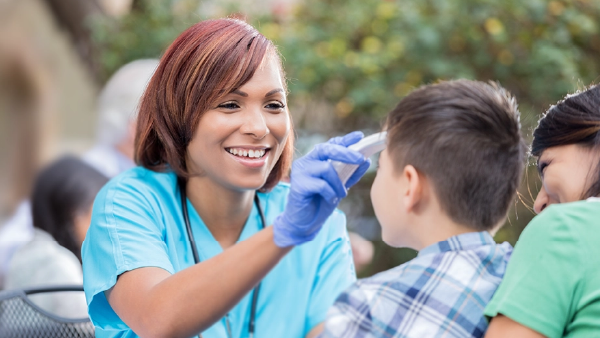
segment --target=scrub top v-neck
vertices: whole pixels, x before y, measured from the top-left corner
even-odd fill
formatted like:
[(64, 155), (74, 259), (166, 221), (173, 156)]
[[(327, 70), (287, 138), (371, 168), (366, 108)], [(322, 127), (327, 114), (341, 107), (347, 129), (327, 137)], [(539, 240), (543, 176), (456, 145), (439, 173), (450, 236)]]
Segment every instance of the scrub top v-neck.
[[(223, 250), (220, 244), (215, 238), (197, 213), (189, 199), (186, 198), (188, 212), (193, 235), (195, 239), (199, 256), (201, 262), (210, 258), (223, 252)], [(259, 213), (254, 203), (249, 216), (236, 243), (238, 243), (250, 237), (260, 231), (262, 226)]]
[[(90, 316), (96, 328), (96, 337), (138, 337), (116, 314), (105, 299), (104, 292), (114, 286), (117, 276), (124, 272), (143, 267), (159, 267), (173, 274), (195, 264), (188, 240), (182, 215), (175, 174), (171, 172), (157, 173), (138, 166), (118, 176), (109, 182), (97, 196), (94, 205), (91, 225), (82, 248), (82, 255), (84, 270), (84, 285)], [(350, 247), (345, 227), (345, 215), (337, 209), (328, 220), (319, 234), (313, 241), (294, 248), (262, 281), (256, 316), (256, 337), (304, 337), (312, 327), (323, 321), (328, 309), (343, 290), (356, 280)], [(189, 201), (187, 200), (190, 222), (201, 261), (207, 260), (223, 251)], [(290, 185), (281, 183), (268, 193), (258, 193), (268, 226), (283, 211)], [(251, 291), (229, 313), (233, 337), (247, 337), (251, 297)], [(254, 205), (238, 241), (243, 241), (260, 231), (261, 223), (257, 209)], [(225, 320), (221, 319), (203, 333), (204, 338), (227, 338)]]

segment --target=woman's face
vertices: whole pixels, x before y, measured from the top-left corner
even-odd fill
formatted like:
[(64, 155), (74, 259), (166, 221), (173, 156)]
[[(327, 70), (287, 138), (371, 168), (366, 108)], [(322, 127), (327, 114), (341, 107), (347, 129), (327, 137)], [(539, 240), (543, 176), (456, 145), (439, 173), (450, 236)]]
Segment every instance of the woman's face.
[(281, 154), (286, 143), (291, 126), (282, 77), (277, 61), (267, 56), (249, 81), (239, 88), (220, 99), (203, 115), (187, 150), (187, 165), (192, 174), (232, 190), (255, 190), (262, 187)]
[(544, 150), (538, 160), (538, 168), (542, 182), (542, 186), (534, 204), (535, 213), (539, 213), (551, 204), (578, 201), (589, 187), (591, 182), (596, 178), (595, 170), (600, 157), (597, 151), (574, 144), (570, 145), (552, 147)]

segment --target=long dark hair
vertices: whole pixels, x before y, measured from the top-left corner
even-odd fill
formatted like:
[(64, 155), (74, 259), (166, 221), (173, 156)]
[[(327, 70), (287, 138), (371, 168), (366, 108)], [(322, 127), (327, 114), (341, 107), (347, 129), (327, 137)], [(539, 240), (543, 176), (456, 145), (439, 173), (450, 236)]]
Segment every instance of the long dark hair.
[[(600, 146), (600, 85), (595, 85), (584, 91), (566, 97), (561, 101), (549, 109), (539, 121), (533, 135), (534, 137), (531, 149), (531, 154), (538, 158), (547, 148), (558, 146), (576, 144), (589, 148), (595, 148)], [(588, 190), (584, 192), (581, 198), (585, 199), (589, 197), (600, 195), (600, 162), (592, 174), (593, 181)]]
[(97, 193), (108, 180), (104, 175), (75, 157), (68, 156), (55, 161), (41, 171), (35, 181), (31, 198), (33, 223), (34, 227), (41, 229), (47, 232), (62, 246), (74, 253), (80, 259), (80, 249), (81, 245), (74, 235), (74, 221), (77, 214), (87, 212), (92, 204)]

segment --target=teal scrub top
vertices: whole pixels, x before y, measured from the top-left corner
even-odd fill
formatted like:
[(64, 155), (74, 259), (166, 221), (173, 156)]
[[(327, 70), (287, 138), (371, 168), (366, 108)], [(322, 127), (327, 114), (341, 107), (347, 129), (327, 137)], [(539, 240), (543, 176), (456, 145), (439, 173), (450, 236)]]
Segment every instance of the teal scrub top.
[[(96, 337), (138, 337), (135, 333), (121, 320), (108, 303), (104, 292), (114, 286), (119, 275), (127, 271), (142, 267), (159, 267), (171, 273), (175, 273), (193, 265), (194, 261), (182, 214), (176, 176), (173, 172), (159, 173), (140, 167), (136, 167), (114, 178), (99, 192), (94, 203), (91, 224), (82, 247), (84, 286), (90, 317), (96, 328)], [(339, 294), (356, 280), (350, 245), (345, 226), (345, 215), (337, 209), (329, 218), (316, 238), (312, 241), (296, 247), (281, 260), (262, 281), (257, 307), (255, 337), (303, 337), (316, 325), (324, 320), (328, 309)], [(188, 200), (187, 204), (191, 225), (201, 261), (206, 260), (222, 252), (220, 245), (214, 238)], [(268, 227), (284, 209), (289, 189), (289, 184), (280, 183), (268, 193), (258, 193)], [(248, 337), (248, 329), (252, 292), (250, 292), (229, 313), (233, 337)], [(256, 206), (254, 206), (240, 236), (241, 242), (261, 230), (261, 220)], [(227, 338), (225, 320), (221, 319), (203, 333), (203, 338)]]

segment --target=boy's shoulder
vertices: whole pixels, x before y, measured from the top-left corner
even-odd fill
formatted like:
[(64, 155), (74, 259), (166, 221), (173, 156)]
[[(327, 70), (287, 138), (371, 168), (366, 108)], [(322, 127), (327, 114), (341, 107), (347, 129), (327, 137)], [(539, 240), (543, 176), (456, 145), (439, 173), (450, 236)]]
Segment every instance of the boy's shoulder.
[[(499, 285), (504, 274), (512, 249), (508, 243), (496, 244), (490, 234), (472, 233), (451, 238), (446, 241), (439, 242), (421, 251), (417, 257), (410, 261), (394, 268), (357, 282), (339, 297), (332, 312), (333, 316), (346, 317), (361, 318), (359, 326), (368, 327), (375, 321), (379, 323), (387, 323), (387, 330), (410, 335), (424, 329), (435, 336), (445, 323), (459, 320), (460, 323), (453, 328), (459, 336), (478, 336), (478, 332), (484, 332), (488, 325), (483, 316), (483, 310)], [(350, 327), (356, 323), (344, 323)]]
[[(417, 257), (405, 263), (393, 268), (379, 273), (371, 277), (360, 280), (357, 284), (358, 287), (371, 288), (375, 285), (382, 285), (397, 288), (407, 284), (416, 285), (423, 281), (422, 275), (433, 275), (437, 278), (465, 276), (470, 272), (483, 275), (488, 274), (501, 278), (512, 253), (513, 248), (508, 242), (496, 243), (488, 232), (474, 232), (453, 237), (447, 240), (436, 243), (420, 251)], [(469, 279), (461, 281), (469, 284)], [(482, 269), (486, 270), (482, 274)]]

